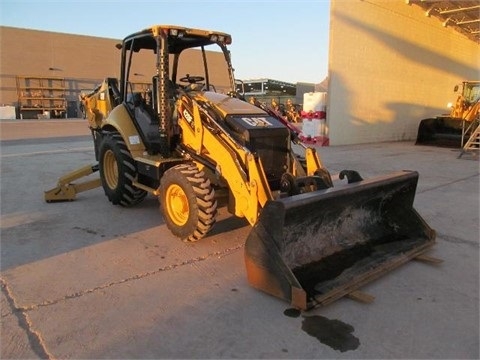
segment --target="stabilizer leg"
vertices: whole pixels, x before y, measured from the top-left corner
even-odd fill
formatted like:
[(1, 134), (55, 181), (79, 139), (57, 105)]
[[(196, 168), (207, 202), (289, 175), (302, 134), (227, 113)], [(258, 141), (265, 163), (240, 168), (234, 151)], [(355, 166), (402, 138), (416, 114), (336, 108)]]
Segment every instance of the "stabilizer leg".
[(98, 164), (93, 165), (88, 165), (74, 171), (63, 176), (59, 179), (56, 187), (50, 190), (45, 191), (44, 196), (46, 202), (72, 201), (76, 199), (76, 194), (85, 191), (101, 186), (101, 180), (99, 178), (76, 184), (72, 182), (86, 176), (87, 176), (99, 170)]

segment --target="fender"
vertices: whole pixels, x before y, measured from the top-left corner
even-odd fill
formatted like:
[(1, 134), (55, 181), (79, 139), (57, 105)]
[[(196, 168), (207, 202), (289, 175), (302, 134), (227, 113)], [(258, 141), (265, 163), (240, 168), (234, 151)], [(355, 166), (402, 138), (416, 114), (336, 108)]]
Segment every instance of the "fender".
[(130, 115), (124, 104), (120, 104), (112, 110), (109, 116), (102, 123), (101, 130), (110, 130), (114, 129), (120, 133), (133, 157), (141, 156), (146, 150), (146, 148), (137, 130), (134, 125)]

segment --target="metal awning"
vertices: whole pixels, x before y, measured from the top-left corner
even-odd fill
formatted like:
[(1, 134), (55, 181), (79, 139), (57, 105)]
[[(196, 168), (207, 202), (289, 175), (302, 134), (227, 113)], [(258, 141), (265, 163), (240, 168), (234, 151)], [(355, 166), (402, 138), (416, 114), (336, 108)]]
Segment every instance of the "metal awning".
[(425, 16), (432, 16), (438, 18), (443, 26), (453, 28), (466, 36), (470, 39), (480, 44), (480, 4), (479, 0), (453, 0), (449, 1), (441, 0), (405, 0), (408, 5), (412, 4), (421, 7), (425, 12)]
[(245, 95), (269, 95), (274, 94), (283, 95), (287, 95), (296, 96), (296, 85), (291, 83), (270, 79), (255, 79), (243, 80), (244, 88)]

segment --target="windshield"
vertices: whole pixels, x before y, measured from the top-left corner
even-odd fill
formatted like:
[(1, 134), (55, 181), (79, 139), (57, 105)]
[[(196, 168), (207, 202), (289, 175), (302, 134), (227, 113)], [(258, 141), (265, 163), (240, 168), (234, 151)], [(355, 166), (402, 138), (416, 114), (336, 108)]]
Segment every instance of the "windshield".
[(178, 62), (176, 68), (172, 69), (173, 74), (176, 78), (171, 80), (180, 85), (186, 85), (185, 81), (185, 77), (198, 76), (205, 79), (202, 83), (206, 84), (207, 78), (209, 87), (207, 91), (213, 91), (225, 94), (232, 90), (231, 87), (228, 64), (220, 48), (215, 45), (204, 47), (204, 52), (201, 47), (197, 48), (193, 48), (185, 50), (178, 55)]
[(465, 83), (463, 91), (463, 96), (466, 102), (471, 103), (477, 102), (480, 98), (480, 82), (476, 82), (474, 83)]

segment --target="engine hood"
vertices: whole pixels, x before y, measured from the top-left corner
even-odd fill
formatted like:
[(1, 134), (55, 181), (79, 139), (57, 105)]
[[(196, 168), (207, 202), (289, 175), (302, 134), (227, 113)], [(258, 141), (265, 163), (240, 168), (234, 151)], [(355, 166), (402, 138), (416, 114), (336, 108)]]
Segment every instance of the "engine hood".
[(241, 115), (245, 114), (267, 116), (267, 113), (261, 109), (245, 101), (235, 98), (231, 97), (227, 95), (214, 92), (204, 92), (202, 95), (206, 100), (212, 104), (221, 112), (224, 117), (228, 115)]

